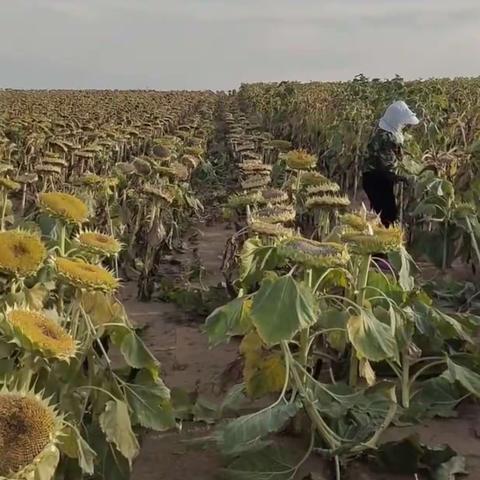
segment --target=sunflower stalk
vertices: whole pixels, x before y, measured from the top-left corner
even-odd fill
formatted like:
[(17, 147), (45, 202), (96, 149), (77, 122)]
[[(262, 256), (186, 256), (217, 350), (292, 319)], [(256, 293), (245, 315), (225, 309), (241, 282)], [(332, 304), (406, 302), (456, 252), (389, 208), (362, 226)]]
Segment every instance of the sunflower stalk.
[[(359, 308), (363, 308), (364, 307), (366, 291), (371, 260), (371, 255), (363, 255), (359, 257), (359, 261), (356, 278), (355, 293), (355, 301)], [(349, 374), (349, 386), (356, 386), (358, 381), (359, 366), (359, 362), (356, 350), (351, 344)]]

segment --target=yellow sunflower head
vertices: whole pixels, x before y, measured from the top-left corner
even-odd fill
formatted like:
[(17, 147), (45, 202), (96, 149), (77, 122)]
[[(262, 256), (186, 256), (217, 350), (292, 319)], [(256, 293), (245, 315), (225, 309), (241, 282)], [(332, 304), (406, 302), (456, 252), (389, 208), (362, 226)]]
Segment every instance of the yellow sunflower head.
[(0, 271), (4, 273), (22, 278), (34, 275), (40, 268), (46, 257), (47, 253), (46, 249), (41, 241), (39, 236), (32, 233), (26, 232), (19, 230), (8, 231), (0, 232)]
[(275, 224), (282, 223), (286, 224), (294, 221), (296, 216), (295, 209), (290, 205), (275, 205), (271, 206), (268, 206), (258, 211), (254, 216), (255, 221), (259, 221), (267, 223)]
[(113, 276), (109, 271), (99, 266), (85, 262), (81, 260), (58, 257), (56, 261), (57, 272), (60, 278), (73, 287), (88, 291), (102, 291), (106, 293), (115, 291), (119, 285), (118, 279)]
[(400, 250), (404, 242), (404, 234), (402, 229), (396, 227), (392, 228), (377, 227), (372, 227), (369, 233), (364, 233), (356, 231), (347, 231), (342, 236), (342, 240), (348, 244), (351, 251), (354, 253), (361, 255), (370, 255), (393, 252)]
[(42, 312), (15, 308), (8, 311), (6, 315), (6, 322), (9, 330), (14, 338), (24, 349), (37, 352), (46, 359), (57, 359), (69, 361), (76, 353), (76, 344), (73, 338), (63, 327), (53, 320), (49, 318)]
[(0, 176), (0, 189), (2, 189), (6, 191), (15, 191), (19, 189), (20, 189), (21, 185), (15, 181), (12, 180), (6, 177), (4, 177)]
[(275, 224), (258, 221), (255, 221), (249, 224), (249, 230), (254, 234), (262, 236), (279, 238), (284, 237), (289, 237), (293, 236), (294, 232), (292, 229), (284, 227), (280, 224)]
[(339, 209), (348, 207), (350, 205), (350, 201), (348, 197), (343, 195), (338, 195), (326, 194), (324, 195), (314, 195), (309, 197), (306, 202), (306, 207), (309, 209)]
[(57, 192), (49, 192), (39, 194), (39, 205), (42, 210), (53, 217), (72, 224), (80, 224), (85, 223), (88, 219), (88, 207), (82, 200), (70, 194)]
[(122, 247), (120, 243), (112, 236), (93, 231), (80, 232), (77, 238), (77, 241), (82, 248), (87, 251), (96, 255), (113, 256), (119, 253)]
[(286, 154), (285, 158), (286, 164), (289, 169), (296, 170), (308, 170), (314, 167), (317, 162), (317, 158), (304, 150), (293, 150)]
[(279, 255), (288, 260), (299, 263), (308, 268), (324, 268), (339, 267), (345, 265), (350, 257), (346, 245), (337, 243), (320, 242), (300, 237), (288, 239), (282, 242), (278, 249)]
[(53, 407), (40, 395), (30, 391), (8, 390), (4, 388), (0, 393), (0, 478), (5, 478), (11, 480), (20, 480), (38, 478), (52, 478), (37, 474), (42, 468), (42, 464), (47, 463), (52, 470), (52, 477), (60, 457), (57, 445), (64, 429), (64, 420)]

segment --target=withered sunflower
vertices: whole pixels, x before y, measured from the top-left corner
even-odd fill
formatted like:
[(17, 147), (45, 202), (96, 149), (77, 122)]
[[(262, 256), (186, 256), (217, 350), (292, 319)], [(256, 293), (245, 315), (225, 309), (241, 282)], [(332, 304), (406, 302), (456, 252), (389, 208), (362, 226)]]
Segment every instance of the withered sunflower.
[[(50, 480), (53, 476), (60, 457), (57, 445), (62, 434), (64, 426), (63, 419), (48, 401), (32, 391), (9, 390), (5, 388), (0, 391), (0, 445), (1, 449), (0, 462), (0, 478), (5, 478), (9, 480), (24, 480), (38, 478)], [(50, 476), (45, 476), (47, 471)], [(43, 471), (43, 475), (39, 474)]]
[(71, 224), (80, 224), (85, 223), (88, 219), (88, 207), (82, 200), (70, 194), (57, 192), (49, 192), (39, 194), (39, 205), (42, 211), (43, 211), (55, 218), (57, 218)]
[(327, 195), (315, 195), (308, 198), (306, 202), (306, 207), (309, 209), (317, 209), (315, 208), (324, 209), (345, 208), (350, 205), (350, 199), (346, 196), (325, 194)]
[(259, 235), (271, 237), (290, 237), (294, 235), (293, 229), (288, 228), (284, 227), (280, 224), (275, 224), (258, 221), (254, 221), (249, 224), (249, 230), (253, 233)]
[(9, 231), (0, 232), (0, 271), (12, 275), (22, 278), (34, 275), (40, 268), (47, 255), (46, 249), (39, 236), (32, 233), (26, 232), (19, 230), (11, 230)]
[(76, 345), (72, 336), (60, 325), (41, 312), (15, 308), (8, 311), (6, 315), (7, 324), (15, 340), (19, 342), (23, 349), (39, 352), (45, 358), (55, 358), (63, 360), (68, 360), (75, 356), (76, 352)]
[(276, 205), (272, 206), (268, 206), (256, 212), (254, 216), (254, 220), (272, 224), (281, 223), (289, 223), (294, 221), (296, 214), (295, 209), (290, 205)]
[(74, 287), (88, 291), (102, 291), (106, 293), (115, 291), (119, 285), (119, 281), (107, 270), (99, 266), (85, 262), (81, 260), (58, 257), (56, 261), (57, 272), (60, 278)]

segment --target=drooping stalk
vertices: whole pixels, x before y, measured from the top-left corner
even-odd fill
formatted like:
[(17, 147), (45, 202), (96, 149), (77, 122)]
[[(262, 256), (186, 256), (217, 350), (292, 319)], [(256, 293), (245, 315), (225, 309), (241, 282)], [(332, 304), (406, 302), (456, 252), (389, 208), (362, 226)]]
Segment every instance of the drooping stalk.
[(405, 408), (409, 408), (410, 402), (410, 359), (407, 351), (405, 350), (402, 354), (402, 373), (401, 384), (402, 406)]

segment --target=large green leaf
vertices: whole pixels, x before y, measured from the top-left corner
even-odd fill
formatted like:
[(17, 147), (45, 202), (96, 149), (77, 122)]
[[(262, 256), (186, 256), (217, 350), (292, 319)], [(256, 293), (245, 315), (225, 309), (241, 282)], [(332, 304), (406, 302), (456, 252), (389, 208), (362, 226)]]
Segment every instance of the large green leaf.
[(80, 467), (85, 474), (92, 475), (94, 472), (94, 462), (96, 457), (96, 453), (82, 437), (78, 431), (78, 430), (69, 426), (64, 432), (64, 434), (61, 439), (60, 450), (69, 457), (77, 459)]
[(144, 368), (148, 369), (153, 373), (158, 367), (159, 363), (153, 355), (147, 348), (144, 343), (134, 331), (125, 326), (115, 326), (108, 329), (111, 334), (112, 341), (120, 350), (125, 360), (130, 367), (140, 369)]
[(271, 447), (263, 449), (257, 452), (253, 452), (242, 456), (231, 463), (222, 473), (222, 477), (226, 480), (292, 480), (296, 472), (296, 462), (289, 458), (291, 453), (284, 449)]
[(447, 359), (448, 372), (450, 377), (452, 381), (458, 381), (464, 388), (475, 396), (480, 397), (480, 375), (467, 368), (455, 363), (451, 359)]
[(261, 445), (265, 445), (264, 441), (265, 437), (272, 433), (280, 431), (290, 419), (294, 417), (298, 411), (298, 406), (294, 403), (281, 403), (255, 413), (241, 417), (229, 422), (225, 425), (220, 427), (216, 436), (219, 445), (224, 454), (229, 455), (237, 455), (241, 453), (256, 449)]
[(250, 319), (249, 314), (251, 307), (251, 300), (247, 297), (242, 298), (237, 298), (213, 311), (206, 320), (205, 329), (209, 338), (209, 342), (211, 346), (215, 346), (221, 343), (229, 340), (232, 336), (246, 334), (250, 325)]
[(274, 345), (293, 338), (296, 333), (314, 324), (317, 319), (318, 307), (312, 290), (304, 284), (297, 282), (290, 274), (279, 278), (265, 279), (259, 290), (254, 297), (252, 312), (252, 318), (260, 336), (269, 345)]
[(112, 400), (106, 403), (105, 411), (100, 415), (99, 420), (101, 428), (105, 434), (108, 442), (113, 443), (121, 454), (131, 463), (137, 455), (139, 451), (139, 445), (136, 437), (132, 429), (128, 408), (127, 404), (119, 400)]
[(176, 424), (170, 399), (170, 392), (163, 382), (159, 379), (154, 381), (148, 373), (145, 371), (137, 375), (134, 384), (130, 383), (125, 385), (125, 393), (129, 406), (132, 411), (135, 422), (146, 428), (158, 431), (162, 431), (174, 428)]
[(352, 343), (359, 355), (373, 361), (381, 361), (387, 359), (398, 358), (398, 352), (396, 342), (389, 326), (379, 321), (371, 312), (363, 310), (360, 314), (350, 317), (347, 325), (347, 329), (350, 342)]
[(260, 240), (256, 239), (249, 239), (244, 243), (240, 259), (240, 279), (245, 289), (249, 290), (258, 282), (263, 278), (265, 271), (274, 269), (278, 263), (278, 256), (276, 252), (276, 248), (271, 246), (264, 246)]

